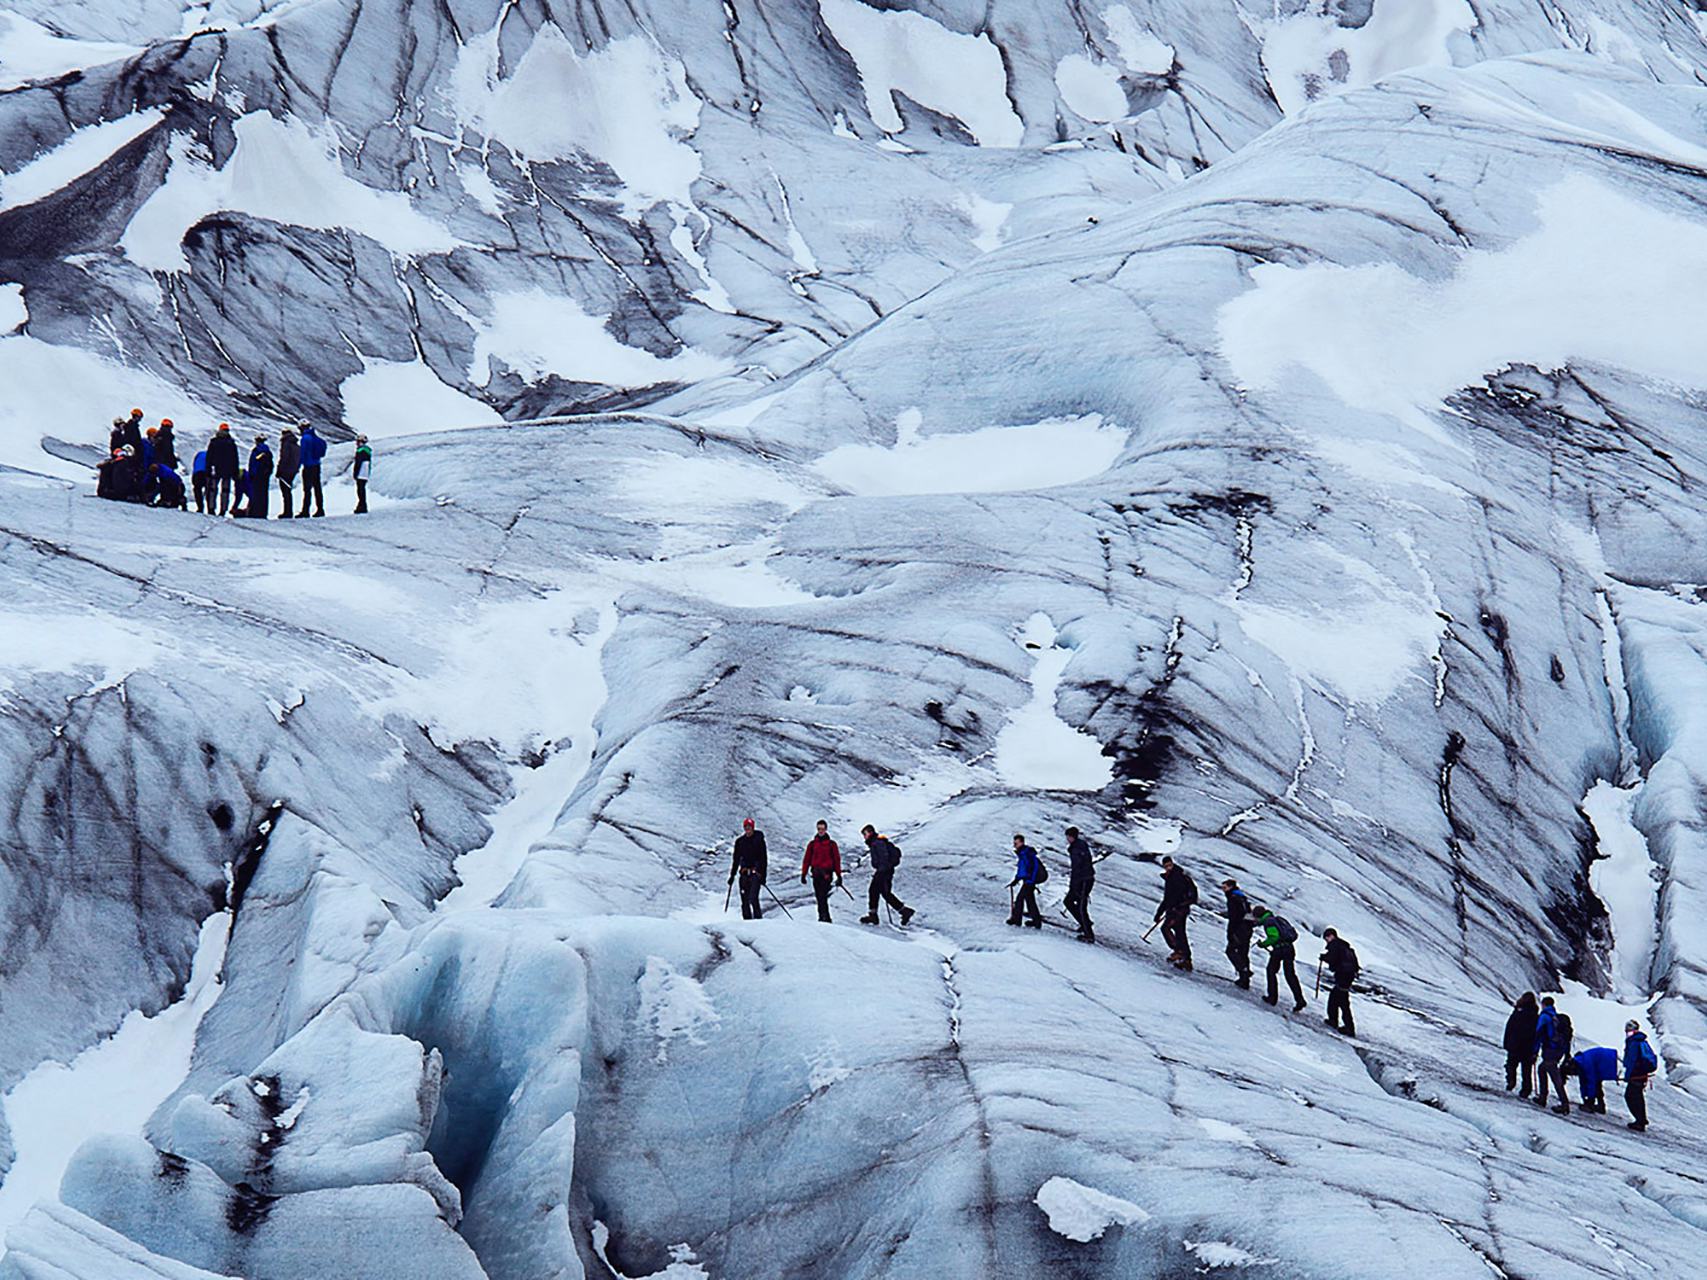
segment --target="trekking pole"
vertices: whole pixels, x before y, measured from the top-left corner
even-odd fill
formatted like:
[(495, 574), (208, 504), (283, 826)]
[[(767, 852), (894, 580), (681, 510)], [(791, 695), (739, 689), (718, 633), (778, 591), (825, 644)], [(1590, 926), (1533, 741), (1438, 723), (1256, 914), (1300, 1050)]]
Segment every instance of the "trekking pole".
[(837, 887), (847, 895), (851, 901), (855, 901), (857, 907), (857, 902), (854, 898), (851, 892), (846, 889), (845, 884), (838, 880)]
[(1322, 974), (1322, 961), (1319, 960), (1315, 984), (1314, 995), (1319, 996), (1320, 992), (1320, 986)]
[(788, 918), (792, 919), (792, 914), (787, 907), (775, 893), (766, 882), (763, 886), (770, 895), (778, 907), (782, 909), (784, 913)]
[(731, 877), (727, 887), (726, 894), (725, 904), (723, 909), (726, 914), (728, 910), (732, 894), (732, 890), (734, 881)]
[(1141, 936), (1141, 941), (1148, 943), (1150, 936), (1161, 921), (1155, 921)]

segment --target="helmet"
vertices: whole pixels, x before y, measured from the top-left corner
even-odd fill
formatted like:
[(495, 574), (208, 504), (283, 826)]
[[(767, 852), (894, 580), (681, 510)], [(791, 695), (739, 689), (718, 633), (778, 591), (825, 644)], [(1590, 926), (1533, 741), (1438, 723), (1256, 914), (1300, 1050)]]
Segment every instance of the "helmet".
[(160, 429), (156, 427), (151, 427), (146, 430), (145, 435), (151, 438), (157, 435)]
[(297, 424), (299, 428), (306, 429), (311, 425), (308, 419), (305, 418), (300, 420)]
[(217, 431), (221, 433), (228, 433), (230, 429), (229, 424), (223, 422), (218, 424)]
[(141, 418), (143, 415), (143, 410), (140, 408), (133, 408), (130, 412), (130, 416), (133, 418)]
[(356, 437), (356, 443), (360, 444), (368, 442), (368, 437), (364, 434), (358, 434)]
[(173, 420), (168, 417), (161, 420), (160, 426), (163, 428), (173, 428), (174, 425)]
[(751, 818), (746, 818), (743, 823), (743, 827), (746, 829), (753, 829), (755, 826), (755, 821)]
[(123, 417), (115, 417), (112, 422), (112, 425), (116, 428), (123, 427), (129, 421)]

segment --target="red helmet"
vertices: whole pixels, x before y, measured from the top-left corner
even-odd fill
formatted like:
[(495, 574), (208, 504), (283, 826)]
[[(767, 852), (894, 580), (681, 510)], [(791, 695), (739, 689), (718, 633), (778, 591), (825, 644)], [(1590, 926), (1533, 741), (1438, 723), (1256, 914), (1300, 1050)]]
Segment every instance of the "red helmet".
[(743, 825), (745, 829), (753, 829), (755, 826), (755, 822), (751, 817), (744, 820)]

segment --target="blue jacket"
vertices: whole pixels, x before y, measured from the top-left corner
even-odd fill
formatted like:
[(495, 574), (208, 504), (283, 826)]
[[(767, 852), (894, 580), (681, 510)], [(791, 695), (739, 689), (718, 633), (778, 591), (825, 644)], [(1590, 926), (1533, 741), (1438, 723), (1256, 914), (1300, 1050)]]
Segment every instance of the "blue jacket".
[(1574, 1055), (1574, 1060), (1580, 1073), (1582, 1095), (1586, 1098), (1599, 1096), (1603, 1082), (1614, 1081), (1618, 1078), (1619, 1066), (1618, 1055), (1614, 1049), (1596, 1047)]
[(250, 480), (263, 482), (271, 477), (273, 469), (273, 456), (269, 446), (262, 442), (256, 444), (252, 450), (248, 464), (247, 475)]
[(327, 450), (327, 444), (315, 431), (311, 426), (302, 430), (300, 442), (300, 462), (303, 467), (312, 467), (321, 465)]
[(1017, 852), (1017, 863), (1015, 879), (1025, 884), (1033, 884), (1037, 881), (1039, 865), (1037, 854), (1027, 845), (1022, 845)]
[(205, 474), (207, 471), (207, 453), (205, 449), (196, 453), (192, 465), (192, 474)]
[(1562, 1057), (1567, 1046), (1563, 1041), (1557, 1021), (1556, 1010), (1551, 1006), (1543, 1006), (1537, 1020), (1536, 1037), (1538, 1047), (1543, 1058), (1557, 1058)]
[[(1624, 1075), (1627, 1080), (1640, 1078), (1650, 1075), (1654, 1072), (1645, 1060), (1645, 1055), (1639, 1053), (1636, 1047), (1638, 1044), (1649, 1053), (1654, 1052), (1644, 1033), (1637, 1031), (1628, 1035), (1625, 1042), (1624, 1059)], [(1654, 1060), (1657, 1066), (1658, 1056), (1654, 1054)]]

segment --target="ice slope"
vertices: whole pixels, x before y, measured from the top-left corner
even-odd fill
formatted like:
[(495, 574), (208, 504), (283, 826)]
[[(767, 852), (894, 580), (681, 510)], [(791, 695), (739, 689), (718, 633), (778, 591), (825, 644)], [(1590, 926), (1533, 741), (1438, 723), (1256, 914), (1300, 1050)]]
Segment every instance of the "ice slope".
[[(1689, 357), (1701, 291), (1699, 42), (1678, 8), (1582, 6), (1484, 19), (1458, 36), (1437, 4), (1444, 60), (1589, 42), (1593, 52), (1407, 75), (1311, 106), (1172, 194), (901, 280), (883, 320), (744, 403), (726, 382), (635, 412), (398, 441), (383, 450), (376, 515), (293, 527), (213, 524), (91, 503), (55, 479), (0, 473), (11, 618), (5, 636), (5, 1086), (180, 987), (204, 916), (236, 899), (220, 997), (200, 1019), (193, 1062), (145, 1129), (96, 1138), (70, 1161), (58, 1199), (11, 1226), (0, 1275), (573, 1275), (1182, 1275), (1220, 1266), (1305, 1276), (1391, 1275), (1393, 1258), (1445, 1275), (1689, 1275), (1702, 1229), (1696, 711), (1701, 655), (1693, 532), (1701, 398)], [(1575, 979), (1623, 997), (1647, 975), (1666, 1069), (1647, 1140), (1595, 1121), (1574, 1128), (1488, 1091), (1506, 995)], [(1198, 922), (1199, 976), (1180, 979), (1144, 943), (1160, 849), (1179, 851), (1206, 888), (1230, 871), (1310, 931), (1346, 931), (1370, 970), (1354, 1047), (1218, 982), (1214, 921)], [(726, 836), (755, 813), (785, 870), (795, 835), (829, 812), (844, 840), (874, 810), (906, 848), (901, 891), (926, 910), (911, 936), (797, 922), (724, 923)], [(1009, 831), (1054, 835), (1075, 820), (1109, 850), (1094, 904), (1106, 950), (1001, 926)], [(1651, 855), (1658, 877), (1651, 957), (1592, 893), (1593, 832), (1579, 808), (1603, 781), (1636, 790), (1618, 857)], [(328, 36), (326, 3), (227, 15), (226, 49)], [(248, 237), (282, 193), (195, 171)], [(934, 123), (873, 162), (972, 154), (951, 126)], [(170, 6), (76, 28), (87, 40), (152, 41)], [(872, 65), (836, 80), (850, 129), (870, 129)], [(569, 83), (606, 49), (609, 39), (546, 51)], [(883, 70), (905, 96), (919, 69), (892, 52)], [(1590, 20), (1632, 29), (1637, 62)], [(233, 305), (268, 297), (265, 274), (231, 291)], [(323, 183), (325, 152), (283, 149)], [(1149, 23), (1178, 52), (1196, 28)], [(1007, 160), (1053, 167), (1034, 139)], [(161, 353), (163, 376), (206, 376)], [(302, 237), (290, 273), (323, 250)]]

